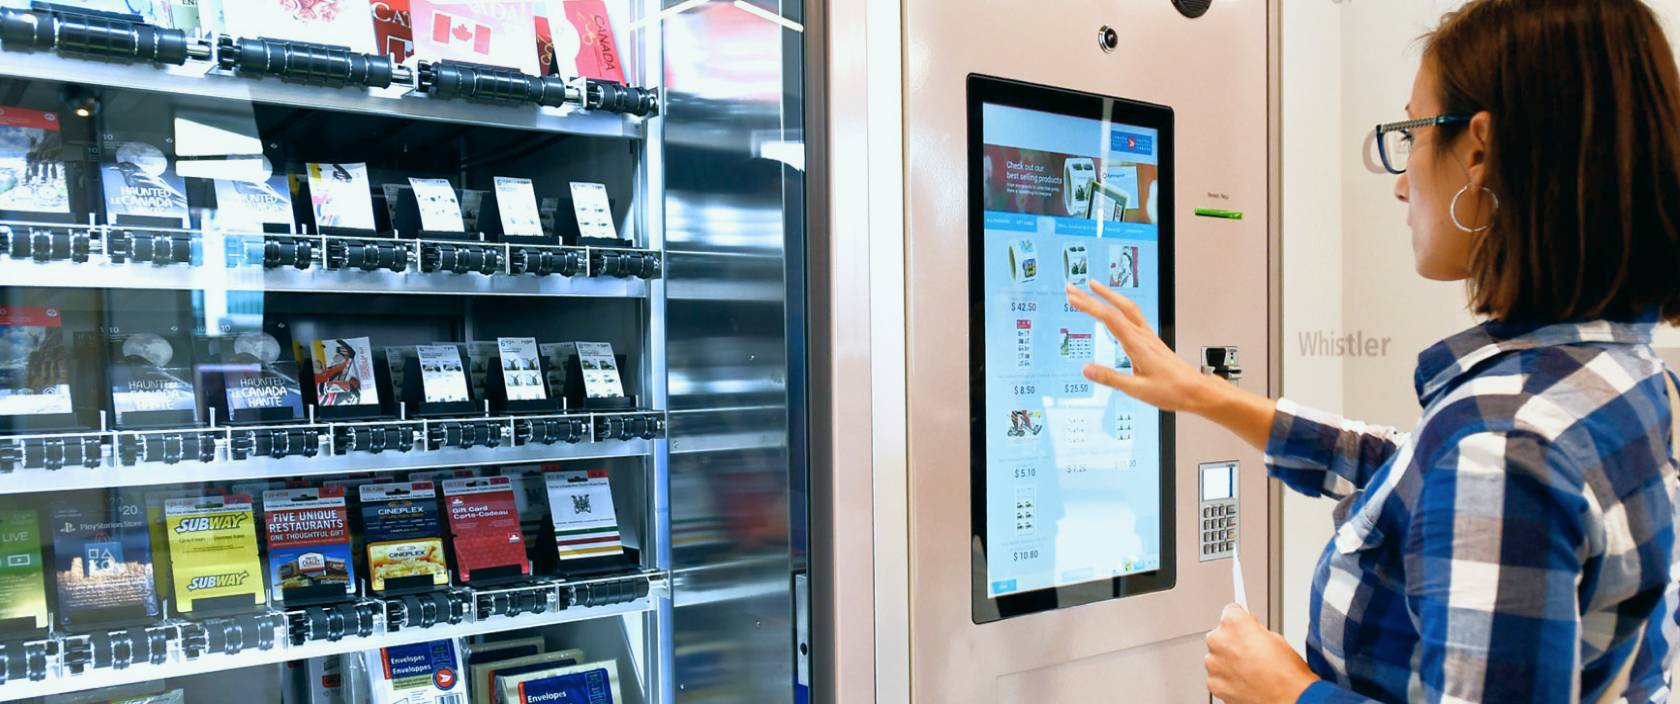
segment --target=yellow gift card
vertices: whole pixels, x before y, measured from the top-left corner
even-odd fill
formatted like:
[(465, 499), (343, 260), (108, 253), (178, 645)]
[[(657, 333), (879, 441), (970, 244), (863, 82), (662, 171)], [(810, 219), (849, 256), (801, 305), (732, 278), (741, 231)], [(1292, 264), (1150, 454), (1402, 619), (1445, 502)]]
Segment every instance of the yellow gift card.
[(242, 495), (169, 498), (165, 503), (165, 521), (170, 549), (176, 610), (191, 614), (197, 601), (238, 597), (228, 600), (241, 606), (266, 604), (266, 595), (250, 497)]

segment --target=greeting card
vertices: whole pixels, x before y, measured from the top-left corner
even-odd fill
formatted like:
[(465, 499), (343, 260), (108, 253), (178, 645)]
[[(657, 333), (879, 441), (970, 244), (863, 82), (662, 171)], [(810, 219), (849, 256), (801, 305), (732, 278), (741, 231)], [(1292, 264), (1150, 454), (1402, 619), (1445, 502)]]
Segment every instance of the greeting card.
[(374, 22), (369, 0), (239, 0), (223, 3), (223, 17), (228, 33), (235, 36), (271, 38), (343, 46), (362, 53), (378, 53), (374, 38)]
[(528, 1), (482, 0), (475, 2), (440, 2), (432, 0), (411, 0), (410, 15), (416, 54), (421, 58), (434, 61), (449, 59), (512, 68), (537, 76), (541, 70), (536, 49), (537, 41), (533, 3)]

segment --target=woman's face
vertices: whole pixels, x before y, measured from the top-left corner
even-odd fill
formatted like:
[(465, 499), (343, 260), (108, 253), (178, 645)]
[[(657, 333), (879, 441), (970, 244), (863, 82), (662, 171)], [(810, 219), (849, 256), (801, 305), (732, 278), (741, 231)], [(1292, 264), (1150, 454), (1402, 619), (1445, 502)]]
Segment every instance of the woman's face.
[[(1409, 205), (1407, 221), (1411, 230), (1416, 271), (1426, 279), (1441, 281), (1461, 280), (1468, 277), (1471, 246), (1477, 234), (1463, 232), (1453, 223), (1449, 209), (1456, 193), (1468, 184), (1468, 189), (1459, 200), (1457, 212), (1460, 222), (1471, 228), (1480, 228), (1490, 221), (1494, 211), (1493, 201), (1481, 190), (1485, 176), (1486, 135), (1491, 121), (1486, 114), (1478, 115), (1443, 151), (1437, 141), (1443, 130), (1438, 126), (1414, 129), (1406, 171), (1396, 179), (1395, 196)], [(1442, 115), (1437, 76), (1431, 61), (1426, 60), (1416, 76), (1407, 112), (1409, 119)]]

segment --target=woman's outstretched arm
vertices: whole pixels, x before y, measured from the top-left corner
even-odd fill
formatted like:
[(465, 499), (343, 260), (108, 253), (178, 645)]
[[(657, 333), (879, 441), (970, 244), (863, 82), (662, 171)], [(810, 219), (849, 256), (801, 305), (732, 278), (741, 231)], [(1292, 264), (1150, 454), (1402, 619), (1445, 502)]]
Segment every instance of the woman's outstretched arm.
[(1406, 435), (1393, 429), (1344, 420), (1336, 416), (1301, 407), (1286, 400), (1276, 401), (1244, 390), (1219, 378), (1202, 374), (1163, 342), (1135, 302), (1092, 280), (1089, 292), (1070, 285), (1067, 290), (1069, 304), (1103, 323), (1121, 344), (1132, 364), (1131, 374), (1093, 363), (1086, 366), (1084, 376), (1165, 411), (1193, 413), (1215, 422), (1265, 453), (1270, 472), (1291, 487), (1308, 495), (1343, 496), (1365, 485), (1372, 473), (1389, 459), (1405, 441)]

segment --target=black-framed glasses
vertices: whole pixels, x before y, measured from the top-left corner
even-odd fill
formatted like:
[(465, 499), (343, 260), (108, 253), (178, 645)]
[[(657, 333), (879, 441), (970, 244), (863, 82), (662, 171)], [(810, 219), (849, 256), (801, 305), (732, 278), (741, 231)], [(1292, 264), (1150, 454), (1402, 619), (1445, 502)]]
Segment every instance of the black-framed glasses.
[(1422, 118), (1392, 123), (1379, 124), (1375, 129), (1376, 144), (1382, 164), (1386, 170), (1395, 175), (1400, 175), (1406, 172), (1413, 141), (1413, 130), (1429, 127), (1470, 122), (1471, 115), (1441, 115), (1436, 117)]

